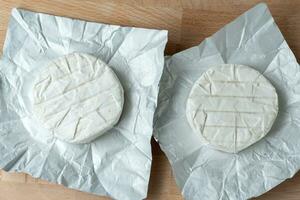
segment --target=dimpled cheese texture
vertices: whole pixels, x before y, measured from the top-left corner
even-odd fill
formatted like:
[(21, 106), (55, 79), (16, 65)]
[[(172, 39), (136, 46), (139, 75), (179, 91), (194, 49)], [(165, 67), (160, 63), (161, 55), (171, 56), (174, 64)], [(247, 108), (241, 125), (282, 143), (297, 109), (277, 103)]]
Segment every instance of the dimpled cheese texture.
[(278, 97), (275, 89), (265, 77), (257, 71), (249, 67), (240, 65), (226, 64), (208, 69), (194, 84), (187, 99), (186, 110), (187, 119), (194, 132), (198, 133), (202, 140), (214, 148), (223, 151), (231, 153), (236, 153), (246, 148), (261, 139), (267, 134), (276, 118), (278, 111)]
[(86, 143), (90, 142), (110, 129), (117, 123), (121, 115), (123, 106), (124, 99), (123, 88), (116, 75), (104, 62), (97, 58), (87, 54), (73, 53), (57, 59), (53, 61), (46, 67), (39, 72), (33, 86), (33, 112), (37, 119), (56, 137), (70, 143)]

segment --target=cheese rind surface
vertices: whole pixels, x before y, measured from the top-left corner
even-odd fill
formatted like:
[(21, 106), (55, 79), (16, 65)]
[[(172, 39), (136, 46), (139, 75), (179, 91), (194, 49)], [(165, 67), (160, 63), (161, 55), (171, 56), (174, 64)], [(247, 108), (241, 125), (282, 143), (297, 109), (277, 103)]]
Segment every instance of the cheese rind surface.
[(278, 111), (278, 97), (275, 89), (269, 81), (261, 74), (257, 71), (247, 66), (231, 64), (226, 64), (211, 68), (201, 75), (199, 79), (194, 84), (187, 99), (186, 108), (186, 116), (189, 123), (194, 132), (198, 133), (203, 142), (207, 143), (216, 149), (232, 153), (236, 153), (246, 148), (261, 139), (267, 134), (276, 118)]
[(86, 143), (90, 142), (110, 129), (118, 122), (122, 112), (124, 100), (124, 92), (121, 83), (112, 69), (99, 59), (91, 55), (79, 53), (73, 53), (57, 59), (53, 61), (39, 73), (34, 82), (33, 89), (33, 112), (37, 119), (56, 137), (70, 143)]

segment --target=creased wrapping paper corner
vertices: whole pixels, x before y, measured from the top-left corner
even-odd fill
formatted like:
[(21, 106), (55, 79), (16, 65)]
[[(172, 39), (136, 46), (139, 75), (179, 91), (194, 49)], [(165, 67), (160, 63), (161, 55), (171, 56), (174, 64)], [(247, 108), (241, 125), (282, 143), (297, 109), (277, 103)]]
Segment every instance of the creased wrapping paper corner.
[[(300, 94), (299, 90), (300, 70), (297, 60), (288, 46), (265, 4), (259, 4), (254, 7), (223, 28), (212, 36), (204, 40), (201, 44), (166, 58), (164, 71), (160, 85), (158, 108), (155, 115), (154, 135), (171, 163), (177, 183), (181, 189), (186, 200), (208, 199), (215, 200), (239, 200), (246, 199), (263, 194), (286, 179), (291, 177), (300, 169), (300, 124), (299, 120), (300, 112)], [(250, 147), (236, 154), (224, 153), (210, 148), (203, 144), (189, 126), (185, 116), (185, 109), (186, 99), (194, 82), (210, 67), (225, 63), (240, 64), (250, 66), (262, 73), (275, 87), (279, 97), (279, 111), (276, 121), (267, 136)]]
[[(49, 181), (62, 184), (68, 187), (97, 194), (109, 196), (116, 199), (142, 199), (146, 197), (152, 159), (150, 141), (152, 133), (152, 124), (154, 111), (157, 105), (158, 83), (162, 73), (164, 62), (163, 52), (167, 41), (167, 31), (116, 26), (78, 20), (27, 11), (13, 8), (5, 41), (3, 55), (0, 66), (1, 87), (0, 106), (0, 167), (8, 171), (24, 172)], [(28, 92), (30, 83), (34, 78), (34, 74), (37, 69), (44, 66), (51, 60), (73, 52), (83, 52), (99, 57), (111, 67), (117, 75), (123, 86), (125, 94), (125, 102), (123, 112), (119, 123), (107, 133), (90, 144), (82, 145), (73, 145), (62, 142), (44, 134), (43, 129), (33, 122)]]

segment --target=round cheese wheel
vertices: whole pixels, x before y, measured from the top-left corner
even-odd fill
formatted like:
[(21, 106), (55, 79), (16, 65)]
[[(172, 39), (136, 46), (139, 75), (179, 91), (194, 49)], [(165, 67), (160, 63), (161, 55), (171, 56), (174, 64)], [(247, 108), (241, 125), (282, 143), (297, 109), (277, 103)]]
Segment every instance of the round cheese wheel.
[(122, 86), (116, 75), (109, 66), (99, 59), (90, 55), (79, 53), (73, 53), (57, 59), (53, 61), (39, 72), (34, 82), (32, 95), (33, 105), (32, 105), (34, 116), (56, 137), (70, 143), (86, 143), (90, 142), (110, 129), (118, 122), (122, 112), (124, 100), (124, 94)]
[(241, 151), (262, 138), (267, 134), (276, 118), (278, 111), (278, 97), (275, 89), (265, 77), (257, 71), (252, 68), (246, 66), (231, 64), (225, 64), (223, 65), (211, 68), (201, 75), (199, 79), (194, 84), (187, 99), (186, 108), (186, 115), (188, 122), (195, 133), (199, 134), (202, 141), (219, 150), (227, 152), (234, 153)]

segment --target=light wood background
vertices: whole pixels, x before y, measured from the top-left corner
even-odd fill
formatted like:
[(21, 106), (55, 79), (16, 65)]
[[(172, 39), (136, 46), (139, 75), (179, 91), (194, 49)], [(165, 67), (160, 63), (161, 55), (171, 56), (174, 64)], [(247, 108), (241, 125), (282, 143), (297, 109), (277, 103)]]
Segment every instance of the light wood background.
[[(99, 22), (131, 26), (164, 29), (169, 30), (169, 40), (166, 50), (166, 54), (172, 54), (198, 44), (205, 38), (209, 36), (226, 24), (260, 1), (256, 0), (139, 0), (113, 0), (111, 1), (105, 0), (5, 0), (0, 0), (0, 49), (2, 49), (11, 9), (15, 7), (25, 8), (34, 11), (41, 12)], [(51, 184), (41, 180), (34, 179), (28, 175), (23, 174), (9, 173), (0, 170), (0, 200), (103, 200), (108, 198), (93, 195), (69, 189), (59, 185)], [(168, 161), (156, 143), (152, 141), (153, 151), (153, 162), (148, 194), (148, 200), (182, 200), (180, 193), (174, 181)], [(278, 25), (290, 46), (298, 59), (300, 58), (300, 0), (266, 0), (267, 3)], [(300, 200), (300, 173), (290, 180), (286, 181), (269, 192), (256, 199), (258, 200)]]

